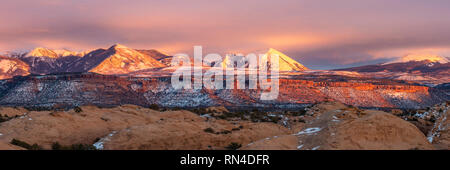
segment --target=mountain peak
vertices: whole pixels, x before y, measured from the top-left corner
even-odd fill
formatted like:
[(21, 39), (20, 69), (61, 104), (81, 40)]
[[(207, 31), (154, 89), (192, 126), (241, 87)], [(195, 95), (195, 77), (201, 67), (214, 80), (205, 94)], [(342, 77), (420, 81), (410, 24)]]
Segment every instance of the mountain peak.
[(115, 44), (110, 48), (119, 49), (129, 49), (129, 48), (121, 44), (117, 43)]
[(82, 63), (83, 62), (88, 63), (89, 66), (84, 66), (83, 70), (88, 70), (91, 72), (102, 74), (123, 74), (136, 71), (145, 69), (154, 68), (164, 67), (165, 65), (148, 55), (141, 53), (138, 51), (120, 44), (115, 44), (105, 51), (101, 51), (97, 54), (92, 54), (91, 57), (83, 59)]
[(28, 53), (27, 56), (34, 57), (46, 57), (55, 59), (61, 57), (72, 56), (76, 56), (81, 57), (85, 54), (89, 52), (88, 51), (80, 52), (68, 51), (70, 50), (62, 49), (54, 50), (42, 47), (37, 47)]
[(28, 56), (38, 57), (42, 57), (57, 58), (59, 57), (57, 53), (52, 50), (51, 50), (47, 48), (42, 47), (38, 47), (34, 49), (28, 53)]
[(427, 61), (427, 60), (434, 63), (437, 62), (443, 64), (448, 63), (450, 62), (447, 58), (436, 55), (426, 54), (409, 54), (393, 61), (385, 63), (383, 64), (401, 63), (409, 62), (414, 61)]
[(279, 51), (273, 48), (269, 48), (268, 52), (265, 54), (268, 56), (272, 56), (270, 55), (275, 54), (279, 56), (279, 71), (304, 71), (309, 69), (295, 60), (286, 55)]
[[(270, 57), (274, 54), (276, 54), (279, 58), (279, 71), (304, 71), (309, 69), (281, 52), (273, 48), (268, 48), (270, 49), (266, 52), (265, 53), (264, 57)], [(230, 57), (237, 56), (242, 56), (242, 54), (232, 54), (230, 55), (226, 55), (224, 59), (223, 58), (222, 67), (224, 67), (225, 68), (231, 66), (229, 65), (233, 65), (230, 60)], [(257, 54), (259, 54), (263, 51), (258, 51)], [(263, 66), (264, 64), (265, 63), (260, 63), (260, 68), (262, 64)], [(270, 61), (270, 59), (268, 58), (269, 60), (267, 61)], [(269, 64), (268, 62), (265, 64)]]

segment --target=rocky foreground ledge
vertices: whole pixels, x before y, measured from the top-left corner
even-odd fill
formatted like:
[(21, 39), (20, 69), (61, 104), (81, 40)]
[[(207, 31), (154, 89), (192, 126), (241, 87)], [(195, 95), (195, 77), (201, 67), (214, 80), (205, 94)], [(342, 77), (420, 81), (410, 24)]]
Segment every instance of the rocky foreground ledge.
[(156, 108), (151, 109), (132, 105), (127, 105), (111, 108), (101, 108), (94, 106), (85, 106), (66, 111), (31, 111), (18, 107), (6, 107), (0, 108), (0, 149), (80, 149), (131, 150), (141, 149), (150, 150), (159, 150), (164, 149), (173, 150), (186, 149), (205, 150), (230, 149), (259, 150), (270, 149), (293, 150), (341, 150), (354, 149), (358, 150), (375, 149), (399, 149), (403, 150), (416, 149), (449, 149), (450, 143), (447, 115), (450, 114), (448, 102), (423, 110), (408, 111), (394, 110), (390, 113), (376, 110), (365, 110), (335, 102), (326, 102), (302, 110), (294, 111), (280, 111), (262, 112), (257, 110), (249, 111), (237, 111), (231, 112), (222, 107), (190, 110), (164, 110)]

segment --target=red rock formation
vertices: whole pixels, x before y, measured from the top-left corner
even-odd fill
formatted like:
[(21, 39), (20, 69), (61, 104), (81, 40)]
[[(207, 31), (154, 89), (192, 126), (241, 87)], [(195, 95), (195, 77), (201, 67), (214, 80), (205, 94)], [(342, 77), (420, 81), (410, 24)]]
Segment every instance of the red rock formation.
[(349, 105), (368, 107), (426, 107), (446, 100), (445, 93), (441, 93), (435, 89), (429, 87), (385, 81), (352, 80), (346, 82), (342, 80), (329, 81), (328, 79), (280, 79), (279, 97), (272, 101), (260, 101), (261, 89), (253, 89), (193, 90), (173, 90), (169, 77), (142, 78), (125, 76), (102, 75), (91, 73), (83, 74), (50, 75), (44, 76), (32, 76), (8, 80), (2, 86), (4, 96), (0, 96), (0, 104), (17, 105), (22, 105), (26, 103), (30, 105), (51, 105), (59, 103), (66, 103), (70, 105), (75, 103), (82, 104), (114, 105), (125, 104), (149, 105), (156, 104), (172, 107), (191, 107), (220, 105), (231, 106), (272, 106), (276, 107), (297, 104), (311, 104), (326, 101), (339, 101)]

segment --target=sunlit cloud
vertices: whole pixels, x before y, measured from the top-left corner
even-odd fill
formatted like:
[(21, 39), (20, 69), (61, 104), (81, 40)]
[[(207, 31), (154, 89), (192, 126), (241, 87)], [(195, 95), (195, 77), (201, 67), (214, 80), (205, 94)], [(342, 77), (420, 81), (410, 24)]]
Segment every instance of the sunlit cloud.
[(119, 43), (138, 49), (158, 49), (170, 54), (181, 53), (191, 53), (193, 45), (202, 45), (206, 53), (212, 52), (223, 54), (231, 52), (247, 53), (270, 48), (276, 48), (311, 68), (333, 68), (378, 62), (415, 52), (432, 53), (449, 56), (450, 38), (450, 1), (434, 0), (427, 1), (417, 0), (344, 0), (340, 1), (330, 0), (284, 0), (280, 1), (262, 0), (224, 1), (196, 0), (190, 1), (168, 0), (131, 0), (17, 0), (3, 2), (0, 9), (0, 53), (12, 50), (25, 50), (40, 46), (51, 48), (65, 48), (78, 51), (96, 48), (106, 48), (115, 43)]

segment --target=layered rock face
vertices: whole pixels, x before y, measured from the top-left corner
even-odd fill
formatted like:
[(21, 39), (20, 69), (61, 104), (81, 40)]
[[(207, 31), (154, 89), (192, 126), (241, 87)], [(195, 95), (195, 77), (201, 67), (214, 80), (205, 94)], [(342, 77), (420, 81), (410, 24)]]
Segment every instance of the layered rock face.
[(172, 86), (170, 77), (141, 78), (137, 77), (100, 75), (93, 73), (84, 73), (82, 74), (69, 74), (38, 76), (17, 77), (13, 79), (0, 81), (0, 104), (14, 106), (41, 106), (50, 107), (55, 106), (68, 107), (91, 104), (102, 106), (112, 106), (124, 104), (132, 104), (144, 106), (155, 104), (166, 107), (201, 107), (216, 106), (286, 108), (302, 107), (306, 105), (330, 100), (342, 102), (351, 105), (367, 107), (390, 107), (413, 108), (430, 106), (448, 100), (448, 95), (436, 89), (428, 87), (408, 84), (387, 80), (346, 80), (341, 77), (327, 77), (315, 78), (307, 77), (291, 79), (286, 78), (280, 79), (279, 95), (277, 99), (269, 101), (260, 100), (261, 90), (237, 89), (210, 90), (206, 89), (175, 90)]

